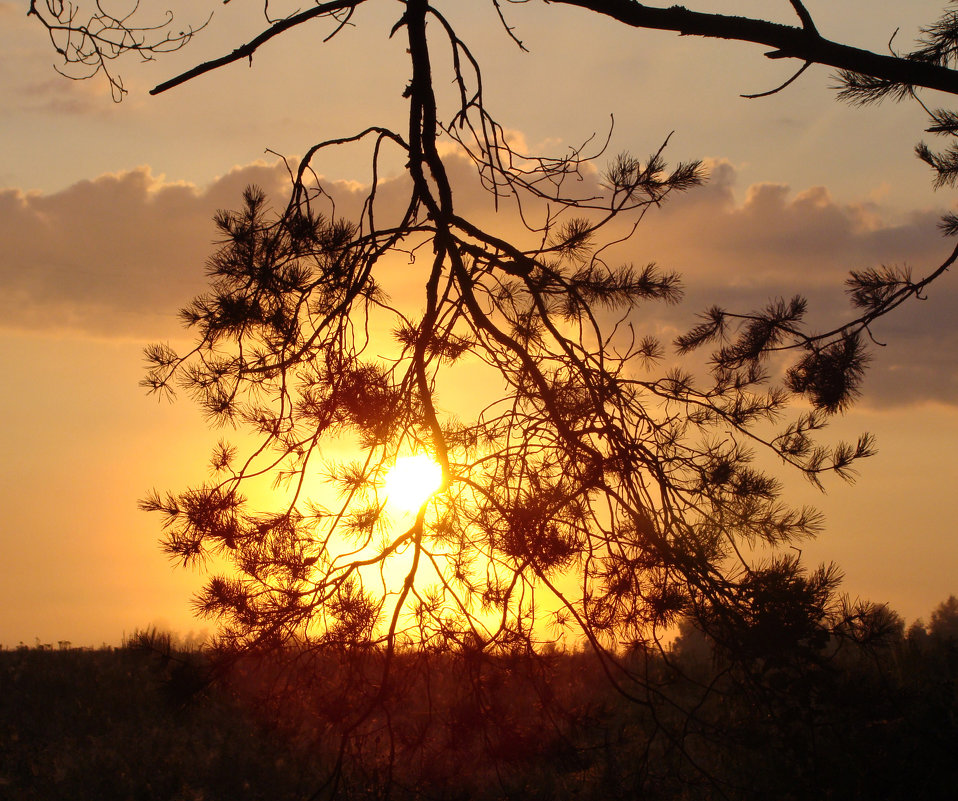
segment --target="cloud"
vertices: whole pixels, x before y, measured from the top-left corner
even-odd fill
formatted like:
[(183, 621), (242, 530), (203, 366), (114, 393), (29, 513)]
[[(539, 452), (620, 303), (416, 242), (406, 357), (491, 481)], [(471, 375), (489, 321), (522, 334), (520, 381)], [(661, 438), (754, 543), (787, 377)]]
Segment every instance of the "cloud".
[[(687, 288), (686, 300), (679, 312), (684, 327), (694, 323), (694, 313), (716, 302), (732, 311), (745, 312), (760, 308), (770, 299), (801, 294), (809, 298), (809, 325), (818, 331), (857, 317), (844, 292), (844, 282), (850, 271), (885, 265), (909, 268), (917, 279), (935, 270), (949, 255), (955, 243), (943, 239), (937, 226), (942, 210), (918, 210), (897, 221), (875, 196), (856, 203), (838, 203), (824, 186), (793, 192), (785, 185), (764, 183), (748, 187), (738, 196), (735, 167), (724, 160), (712, 163), (710, 183), (673, 200), (648, 219), (638, 234), (636, 247), (644, 256), (682, 272)], [(932, 400), (950, 404), (958, 402), (958, 323), (951, 312), (958, 300), (958, 287), (947, 273), (928, 289), (929, 300), (912, 300), (873, 325), (873, 336), (888, 347), (873, 347), (873, 360), (865, 385), (865, 403), (877, 406), (900, 405)]]
[(682, 272), (710, 283), (748, 287), (770, 286), (800, 279), (805, 286), (840, 283), (849, 270), (883, 264), (929, 264), (942, 261), (947, 250), (936, 227), (941, 211), (916, 212), (904, 221), (889, 221), (889, 211), (873, 198), (854, 203), (840, 203), (821, 185), (793, 193), (787, 185), (766, 183), (747, 186), (741, 199), (736, 191), (736, 169), (725, 160), (710, 163), (710, 181), (703, 187), (674, 198), (640, 230), (639, 239), (647, 250), (664, 250)]
[(109, 85), (104, 80), (96, 80), (100, 76), (71, 80), (54, 73), (49, 79), (24, 83), (16, 87), (16, 108), (18, 112), (39, 112), (66, 116), (87, 115), (108, 119), (115, 111), (110, 102)]
[(169, 329), (168, 321), (178, 308), (204, 287), (203, 265), (210, 254), (215, 233), (211, 219), (217, 208), (235, 207), (245, 184), (257, 183), (278, 196), (286, 182), (286, 170), (277, 165), (254, 164), (235, 169), (203, 190), (185, 183), (168, 183), (145, 168), (84, 181), (53, 194), (27, 193), (14, 189), (0, 190), (0, 238), (5, 244), (0, 260), (0, 327), (52, 331), (77, 330), (98, 335), (154, 336), (158, 327)]
[[(178, 333), (174, 312), (205, 287), (204, 264), (214, 248), (215, 231), (211, 219), (217, 208), (237, 208), (243, 188), (251, 182), (262, 186), (278, 205), (284, 201), (288, 177), (283, 163), (239, 166), (204, 188), (166, 181), (144, 169), (100, 176), (52, 194), (24, 193), (15, 189), (0, 191), (0, 239), (6, 244), (0, 259), (0, 328), (39, 331), (75, 331), (98, 336), (164, 338)], [(653, 261), (683, 274), (687, 301), (676, 309), (640, 308), (638, 322), (652, 328), (681, 330), (695, 323), (695, 314), (715, 302), (740, 313), (763, 306), (769, 299), (801, 293), (810, 298), (810, 324), (821, 328), (849, 319), (853, 312), (842, 293), (847, 271), (886, 264), (911, 266), (917, 275), (926, 274), (943, 261), (952, 247), (937, 232), (938, 211), (921, 211), (895, 221), (877, 197), (839, 204), (823, 186), (795, 192), (780, 184), (757, 184), (739, 191), (733, 164), (716, 160), (708, 183), (650, 211), (632, 240), (609, 255), (639, 264)], [(958, 326), (951, 312), (958, 300), (958, 288), (948, 274), (931, 287), (929, 301), (912, 301), (875, 325), (873, 334), (889, 346), (874, 349), (874, 363), (866, 384), (867, 402), (881, 406), (934, 400), (950, 404), (958, 402)], [(458, 212), (481, 222), (498, 235), (516, 236), (518, 224), (507, 201), (497, 217), (489, 197), (479, 189), (466, 160), (447, 156)], [(383, 181), (378, 192), (380, 223), (402, 213), (408, 200), (408, 182), (403, 176)], [(355, 219), (367, 190), (360, 183), (336, 182), (328, 187), (337, 200), (336, 213)], [(415, 303), (419, 269), (405, 255), (393, 263), (392, 280)], [(599, 172), (585, 170), (577, 191), (585, 196), (598, 190)]]

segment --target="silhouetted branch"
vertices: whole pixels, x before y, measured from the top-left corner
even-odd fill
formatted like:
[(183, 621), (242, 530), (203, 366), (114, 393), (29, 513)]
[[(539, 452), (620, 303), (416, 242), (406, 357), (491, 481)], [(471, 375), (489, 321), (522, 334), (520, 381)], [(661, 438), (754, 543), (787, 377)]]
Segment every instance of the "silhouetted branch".
[(958, 95), (958, 72), (936, 64), (879, 54), (826, 39), (818, 34), (808, 14), (801, 11), (802, 5), (794, 3), (804, 26), (798, 28), (752, 18), (697, 12), (678, 5), (667, 8), (653, 7), (629, 0), (550, 0), (553, 4), (570, 5), (603, 14), (632, 27), (674, 31), (682, 35), (752, 42), (773, 48), (766, 56), (773, 59), (795, 58), (890, 82), (933, 89)]
[(740, 97), (747, 99), (755, 99), (767, 97), (775, 94), (785, 89), (801, 76), (807, 68), (811, 66), (812, 62), (806, 61), (791, 77), (774, 89), (759, 93), (749, 94), (741, 94)]
[[(139, 8), (138, 0), (124, 16), (117, 16), (104, 10), (99, 0), (95, 4), (96, 11), (85, 19), (80, 16), (80, 7), (62, 0), (31, 0), (27, 15), (36, 18), (46, 29), (53, 47), (63, 57), (65, 68), (56, 70), (71, 80), (85, 80), (101, 73), (106, 76), (115, 102), (119, 102), (127, 92), (120, 77), (110, 71), (108, 63), (129, 52), (136, 53), (143, 61), (150, 61), (158, 54), (176, 51), (188, 44), (194, 35), (206, 27), (212, 15), (201, 25), (176, 32), (168, 32), (173, 23), (173, 13), (167, 11), (163, 22), (150, 25), (134, 24), (132, 20)], [(68, 71), (72, 67), (77, 67), (82, 71), (78, 74)]]
[[(425, 731), (414, 746), (394, 740), (393, 715), (432, 658), (464, 671), (485, 725), (492, 721), (483, 672), (519, 655), (538, 661), (548, 645), (567, 637), (593, 650), (598, 671), (645, 716), (640, 759), (652, 763), (659, 747), (721, 795), (727, 787), (690, 741), (711, 730), (705, 710), (724, 680), (749, 679), (766, 692), (768, 671), (800, 669), (819, 658), (830, 631), (835, 571), (808, 571), (793, 557), (756, 558), (761, 547), (779, 549), (816, 534), (822, 522), (815, 510), (784, 505), (780, 481), (753, 465), (753, 448), (778, 457), (819, 485), (825, 473), (852, 480), (856, 463), (874, 452), (870, 437), (822, 445), (821, 429), (856, 398), (867, 359), (868, 324), (922, 290), (958, 258), (958, 251), (922, 282), (890, 270), (853, 272), (849, 285), (858, 318), (821, 335), (805, 331), (805, 298), (778, 299), (747, 315), (713, 308), (676, 343), (680, 354), (713, 345), (709, 367), (660, 366), (666, 346), (638, 330), (646, 304), (678, 302), (680, 277), (651, 263), (612, 262), (612, 246), (629, 240), (648, 211), (704, 180), (699, 162), (665, 163), (666, 140), (643, 159), (625, 152), (596, 167), (610, 139), (599, 135), (559, 156), (518, 152), (486, 104), (481, 64), (451, 21), (426, 0), (406, 1), (389, 36), (406, 36), (408, 127), (401, 133), (379, 126), (314, 144), (298, 164), (288, 163), (290, 197), (273, 212), (264, 191), (249, 187), (238, 209), (215, 214), (219, 245), (207, 264), (210, 286), (180, 313), (197, 343), (184, 357), (163, 346), (147, 350), (151, 391), (186, 390), (213, 423), (237, 425), (252, 439), (244, 454), (224, 441), (214, 450), (209, 481), (176, 494), (151, 494), (141, 506), (161, 514), (167, 555), (188, 565), (215, 556), (227, 573), (210, 576), (194, 605), (219, 625), (218, 647), (226, 654), (272, 654), (284, 666), (309, 660), (321, 721), (335, 741), (327, 790), (336, 791), (372, 736), (385, 732), (391, 744), (375, 768), (391, 783), (406, 753), (426, 754), (431, 746)], [(803, 2), (790, 0), (802, 28), (627, 2), (568, 2), (633, 25), (769, 44), (772, 58), (795, 57), (809, 63), (833, 63), (888, 70), (889, 60), (821, 39)], [(652, 654), (666, 652), (665, 631), (688, 618), (730, 655), (731, 665), (684, 697), (670, 696)], [(441, 487), (402, 524), (391, 518), (385, 475), (407, 453), (427, 454), (441, 466)], [(370, 151), (369, 187), (350, 219), (342, 219), (317, 162), (321, 155), (350, 144)], [(287, 29), (328, 15), (337, 34), (362, 0), (337, 0), (282, 19), (248, 43), (156, 87), (154, 94), (244, 57)], [(468, 158), (499, 209), (509, 203), (524, 228), (516, 236), (474, 215), (450, 153)], [(341, 710), (325, 693), (322, 659), (342, 667)], [(379, 175), (386, 150), (406, 172), (383, 199)], [(464, 400), (446, 389), (455, 363), (477, 375)], [(941, 69), (927, 74), (958, 91), (954, 71)], [(771, 356), (792, 352), (785, 371), (767, 369)], [(273, 476), (273, 493), (241, 494)], [(395, 300), (385, 293), (398, 272), (402, 287)], [(955, 121), (940, 113), (937, 125), (950, 133)], [(435, 89), (452, 85), (448, 106)]]
[[(336, 12), (346, 10), (350, 12), (367, 0), (330, 0), (306, 11), (300, 12), (276, 22), (269, 28), (247, 43), (238, 47), (229, 54), (196, 66), (179, 75), (160, 84), (149, 91), (151, 95), (159, 94), (184, 83), (198, 76), (245, 58), (252, 60), (252, 56), (258, 48), (276, 36), (288, 30), (318, 17), (333, 16)], [(346, 22), (340, 20), (339, 25), (333, 35), (341, 29)]]
[(805, 7), (801, 0), (790, 0), (790, 2), (802, 22), (803, 29), (813, 34), (818, 35), (818, 32), (811, 16)]

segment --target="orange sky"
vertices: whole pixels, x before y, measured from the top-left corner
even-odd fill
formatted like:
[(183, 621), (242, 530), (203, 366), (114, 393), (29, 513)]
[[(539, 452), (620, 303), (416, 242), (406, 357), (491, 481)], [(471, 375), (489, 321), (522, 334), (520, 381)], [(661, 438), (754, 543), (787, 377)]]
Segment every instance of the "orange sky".
[[(185, 51), (145, 65), (120, 65), (131, 96), (116, 107), (101, 84), (68, 82), (56, 75), (42, 29), (26, 21), (21, 3), (0, 2), (0, 104), (5, 109), (0, 138), (0, 345), (2, 437), (0, 556), (8, 569), (0, 588), (0, 642), (117, 642), (123, 633), (159, 620), (183, 632), (207, 625), (190, 619), (188, 600), (200, 576), (170, 568), (157, 546), (158, 524), (135, 506), (149, 488), (178, 489), (203, 477), (210, 447), (219, 437), (188, 404), (160, 404), (140, 391), (143, 344), (180, 337), (174, 312), (202, 287), (215, 209), (236, 206), (242, 187), (253, 181), (280, 195), (284, 173), (264, 149), (295, 155), (320, 139), (351, 133), (375, 121), (402, 128), (403, 44), (385, 38), (398, 4), (383, 1), (356, 15), (357, 27), (321, 48), (317, 31), (301, 31), (257, 55), (252, 66), (237, 64), (154, 99), (145, 93), (151, 85), (194, 63), (233, 49), (257, 23), (258, 3), (185, 3), (183, 17), (216, 9), (210, 32)], [(936, 267), (952, 249), (936, 232), (936, 219), (954, 203), (948, 192), (933, 192), (928, 170), (911, 153), (923, 133), (924, 116), (917, 104), (852, 110), (833, 101), (828, 70), (812, 69), (788, 91), (751, 102), (737, 95), (771, 88), (788, 76), (790, 66), (766, 61), (758, 48), (626, 30), (578, 11), (532, 3), (506, 8), (531, 54), (518, 52), (498, 26), (491, 4), (446, 2), (485, 64), (487, 100), (502, 122), (531, 143), (559, 153), (615, 120), (614, 145), (645, 154), (674, 132), (667, 154), (674, 160), (706, 157), (711, 165), (711, 182), (648, 216), (631, 246), (638, 262), (654, 261), (684, 273), (688, 298), (675, 317), (646, 320), (666, 332), (714, 300), (749, 308), (770, 296), (805, 291), (824, 320), (845, 309), (840, 287), (847, 269), (907, 263), (920, 275)], [(852, 437), (865, 428), (878, 435), (879, 455), (865, 463), (854, 488), (831, 481), (825, 497), (784, 473), (795, 503), (813, 502), (828, 514), (828, 531), (804, 549), (810, 560), (836, 560), (846, 572), (846, 592), (887, 602), (912, 620), (958, 590), (954, 448), (958, 440), (958, 333), (955, 278), (948, 275), (921, 301), (875, 327), (881, 341), (861, 404), (836, 425), (836, 434)], [(896, 26), (903, 44), (941, 11), (941, 2), (912, 2), (892, 10), (852, 0), (807, 3), (823, 34), (882, 51)], [(320, 164), (326, 176), (363, 183), (368, 172), (358, 149)], [(768, 0), (713, 0), (695, 9), (769, 15)], [(782, 0), (772, 18), (790, 23), (791, 5)], [(929, 93), (930, 106), (949, 102)], [(144, 2), (147, 13), (166, 5)]]

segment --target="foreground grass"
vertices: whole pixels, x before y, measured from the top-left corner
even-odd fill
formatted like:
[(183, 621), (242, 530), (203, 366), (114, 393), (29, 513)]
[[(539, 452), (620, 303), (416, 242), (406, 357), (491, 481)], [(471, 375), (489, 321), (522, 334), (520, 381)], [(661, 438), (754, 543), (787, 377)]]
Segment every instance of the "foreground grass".
[(316, 780), (306, 759), (295, 760), (293, 751), (247, 714), (227, 692), (201, 686), (202, 666), (197, 655), (182, 655), (196, 663), (164, 661), (145, 651), (127, 648), (92, 651), (71, 650), (55, 651), (24, 650), (0, 652), (0, 797), (12, 801), (105, 801), (133, 799), (137, 801), (211, 801), (215, 799), (279, 799), (303, 797)]
[(900, 631), (870, 647), (854, 641), (801, 650), (791, 662), (750, 666), (726, 661), (689, 632), (670, 655), (636, 655), (632, 668), (656, 689), (649, 703), (632, 703), (614, 690), (590, 654), (555, 653), (534, 658), (407, 654), (394, 661), (391, 703), (379, 705), (380, 656), (289, 651), (233, 661), (213, 684), (206, 655), (172, 650), (156, 637), (122, 649), (0, 651), (0, 798), (4, 801), (219, 801), (325, 799), (335, 791), (344, 801), (528, 801), (630, 799), (681, 801), (948, 799), (958, 799), (958, 639), (904, 637)]

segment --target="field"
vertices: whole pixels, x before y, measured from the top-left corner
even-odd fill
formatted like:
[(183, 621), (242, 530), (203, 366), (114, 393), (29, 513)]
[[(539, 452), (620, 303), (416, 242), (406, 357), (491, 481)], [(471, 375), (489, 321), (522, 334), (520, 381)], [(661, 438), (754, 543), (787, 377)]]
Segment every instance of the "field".
[(958, 797), (958, 642), (896, 631), (877, 642), (830, 643), (814, 660), (748, 668), (724, 659), (700, 636), (688, 629), (669, 654), (635, 654), (624, 659), (644, 680), (613, 687), (596, 659), (588, 653), (501, 656), (401, 654), (394, 662), (388, 704), (378, 686), (382, 655), (284, 653), (220, 663), (196, 651), (177, 651), (164, 636), (146, 635), (120, 649), (0, 650), (0, 797), (12, 801), (69, 800), (208, 801), (215, 799), (380, 799), (738, 799), (942, 799)]

